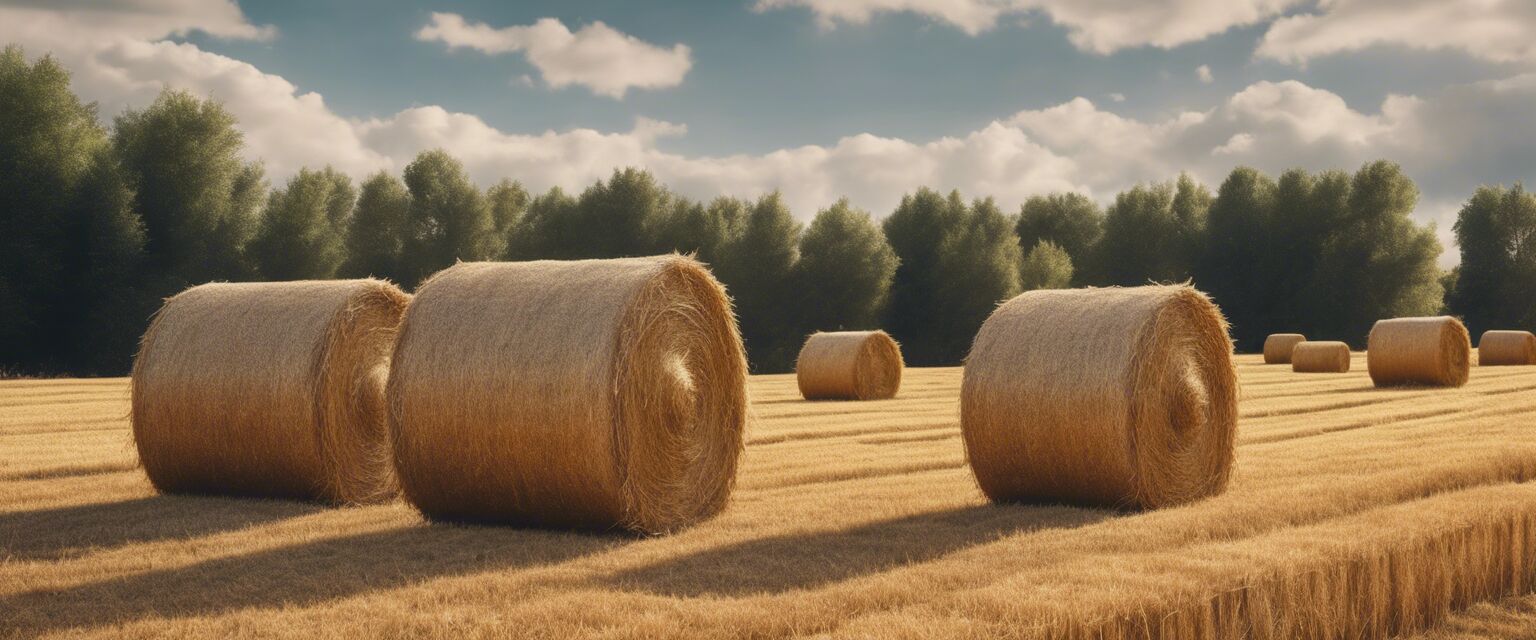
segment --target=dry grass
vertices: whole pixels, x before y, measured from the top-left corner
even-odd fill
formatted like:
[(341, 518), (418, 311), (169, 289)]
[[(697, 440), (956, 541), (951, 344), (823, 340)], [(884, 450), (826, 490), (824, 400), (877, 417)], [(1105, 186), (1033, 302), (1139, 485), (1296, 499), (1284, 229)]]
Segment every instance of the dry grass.
[[(673, 536), (651, 539), (428, 524), (403, 503), (336, 509), (279, 501), (157, 496), (132, 464), (126, 380), (0, 381), (0, 628), (18, 636), (144, 637), (148, 636), (485, 637), (837, 636), (841, 637), (1138, 635), (1152, 624), (1173, 637), (1211, 637), (1244, 629), (1254, 637), (1372, 637), (1417, 626), (1482, 599), (1494, 602), (1530, 586), (1529, 552), (1536, 513), (1535, 368), (1479, 368), (1461, 388), (1375, 389), (1356, 354), (1353, 373), (1299, 376), (1249, 355), (1237, 358), (1243, 392), (1236, 461), (1228, 492), (1200, 503), (1140, 514), (1051, 506), (992, 506), (984, 500), (964, 466), (958, 423), (959, 369), (908, 369), (899, 399), (854, 404), (803, 402), (792, 375), (751, 378), (754, 417), (734, 503), (719, 516)], [(1459, 627), (1530, 629), (1531, 600), (1472, 606), (1433, 637), (1457, 637)]]

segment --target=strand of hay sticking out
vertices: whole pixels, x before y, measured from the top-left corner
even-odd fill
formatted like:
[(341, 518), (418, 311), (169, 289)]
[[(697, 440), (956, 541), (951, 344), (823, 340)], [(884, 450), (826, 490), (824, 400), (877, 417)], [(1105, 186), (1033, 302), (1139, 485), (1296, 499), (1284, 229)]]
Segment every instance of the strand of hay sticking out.
[(422, 285), (402, 325), (388, 389), (396, 465), (406, 498), (428, 518), (565, 528), (606, 529), (617, 527), (641, 533), (666, 533), (716, 513), (724, 507), (734, 483), (746, 416), (746, 362), (728, 296), (706, 268), (688, 257), (669, 256), (607, 260), (462, 263), (441, 272)]
[(1478, 346), (1478, 366), (1523, 365), (1536, 365), (1536, 334), (1527, 331), (1509, 330), (1488, 330), (1481, 336)]
[(899, 346), (885, 331), (818, 332), (808, 337), (797, 357), (796, 372), (799, 389), (805, 399), (838, 399), (861, 400), (886, 399), (894, 397), (899, 389), (903, 366), (903, 360)]
[(1292, 351), (1291, 358), (1293, 372), (1308, 373), (1341, 373), (1348, 372), (1350, 367), (1350, 349), (1346, 343), (1335, 341), (1308, 341), (1297, 344)]
[(1223, 491), (1230, 477), (1237, 417), (1237, 386), (1226, 322), (1209, 298), (1187, 285), (1029, 291), (999, 306), (981, 327), (965, 364), (961, 394), (962, 431), (970, 465), (983, 492), (994, 501), (1058, 502), (1133, 508), (1155, 508), (1188, 502)]
[(162, 492), (243, 495), (321, 500), (336, 503), (368, 503), (391, 498), (397, 493), (387, 440), (384, 391), (390, 354), (409, 296), (387, 282), (373, 280), (266, 283), (214, 283), (193, 287), (169, 299), (156, 315), (142, 341), (132, 372), (132, 427), (139, 458), (152, 484)]
[(1369, 334), (1367, 360), (1369, 374), (1376, 386), (1421, 385), (1459, 387), (1467, 382), (1469, 375), (1470, 349), (1469, 335), (1463, 324), (1454, 317), (1441, 316), (1388, 319), (1377, 321)]
[(1293, 349), (1296, 345), (1306, 342), (1305, 336), (1301, 334), (1289, 333), (1270, 334), (1266, 339), (1263, 348), (1263, 358), (1265, 364), (1284, 364), (1291, 363)]

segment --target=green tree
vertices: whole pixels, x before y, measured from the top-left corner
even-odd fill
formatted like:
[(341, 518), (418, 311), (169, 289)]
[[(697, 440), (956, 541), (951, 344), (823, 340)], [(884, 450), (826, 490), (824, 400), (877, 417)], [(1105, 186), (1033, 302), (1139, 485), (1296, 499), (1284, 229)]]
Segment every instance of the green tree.
[(548, 192), (533, 199), (521, 219), (515, 227), (505, 253), (508, 259), (519, 260), (544, 259), (570, 259), (581, 257), (580, 245), (582, 236), (581, 221), (578, 216), (577, 202), (558, 187), (553, 187)]
[(409, 218), (410, 196), (404, 185), (398, 178), (381, 171), (369, 177), (362, 183), (352, 219), (347, 229), (346, 244), (347, 259), (340, 271), (344, 277), (379, 277), (398, 283), (404, 282), (403, 257), (403, 243)]
[(1536, 197), (1517, 183), (1511, 188), (1496, 186), (1481, 186), (1461, 209), (1453, 229), (1460, 249), (1461, 260), (1453, 294), (1449, 296), (1451, 311), (1464, 317), (1475, 336), (1490, 328), (1536, 328)]
[(272, 191), (257, 232), (248, 247), (248, 253), (264, 278), (276, 281), (335, 278), (345, 257), (347, 231), (352, 219), (357, 194), (349, 178), (328, 166), (319, 171), (304, 169), (290, 179), (286, 186)]
[(962, 232), (968, 212), (958, 192), (952, 192), (948, 198), (929, 188), (920, 188), (914, 194), (904, 195), (898, 207), (882, 224), (887, 240), (900, 261), (893, 277), (885, 318), (885, 329), (903, 344), (904, 356), (908, 363), (919, 366), (932, 366), (952, 363), (937, 333), (948, 318), (948, 310), (943, 307), (943, 291), (958, 284), (943, 280), (944, 256)]
[(487, 191), (487, 199), (493, 223), (493, 233), (496, 243), (491, 251), (491, 255), (506, 258), (509, 250), (514, 244), (513, 234), (517, 233), (522, 218), (528, 207), (530, 196), (520, 183), (504, 179)]
[(1023, 291), (1043, 289), (1058, 289), (1070, 287), (1074, 269), (1071, 258), (1067, 251), (1048, 240), (1041, 239), (1037, 242), (1023, 259), (1020, 266), (1020, 286)]
[(1182, 175), (1176, 182), (1156, 184), (1139, 184), (1120, 194), (1106, 212), (1105, 229), (1094, 258), (1096, 283), (1131, 286), (1155, 282), (1174, 282), (1189, 279), (1194, 271), (1195, 255), (1193, 248), (1199, 246), (1205, 232), (1205, 223), (1211, 198), (1207, 188)]
[(185, 91), (165, 90), (147, 109), (126, 111), (115, 120), (113, 144), (135, 196), (133, 208), (142, 216), (147, 234), (147, 266), (162, 279), (161, 291), (168, 294), (188, 285), (222, 279), (242, 279), (252, 276), (252, 269), (244, 257), (244, 247), (255, 229), (257, 216), (266, 188), (260, 168), (242, 160), (243, 138), (232, 115), (216, 101), (200, 99)]
[(67, 337), (62, 349), (66, 370), (78, 375), (122, 375), (129, 370), (141, 336), (160, 299), (145, 288), (142, 271), (146, 238), (142, 221), (132, 207), (133, 195), (110, 149), (103, 145), (88, 173), (76, 184), (63, 254), (66, 260), (66, 282), (70, 284), (60, 289), (60, 326)]
[(607, 182), (599, 181), (582, 192), (577, 203), (577, 210), (584, 233), (573, 252), (576, 256), (601, 258), (645, 255), (654, 251), (656, 227), (662, 223), (670, 205), (670, 194), (658, 184), (649, 172), (632, 168), (626, 168), (614, 172)]
[(794, 275), (796, 300), (789, 307), (803, 310), (802, 333), (824, 330), (863, 329), (877, 328), (898, 261), (880, 229), (867, 212), (853, 208), (845, 198), (818, 213), (800, 241), (800, 257)]
[(939, 288), (936, 303), (944, 310), (945, 320), (933, 329), (932, 341), (944, 364), (955, 365), (963, 361), (978, 330), (998, 304), (1020, 294), (1019, 275), (1021, 252), (1011, 221), (990, 198), (975, 200), (968, 209), (953, 242), (946, 247), (941, 262), (940, 278), (950, 286)]
[(1019, 218), (1015, 229), (1019, 238), (1021, 250), (1031, 251), (1042, 239), (1063, 250), (1073, 259), (1083, 261), (1091, 255), (1103, 233), (1104, 216), (1097, 203), (1085, 195), (1069, 192), (1030, 197), (1021, 207)]
[(461, 260), (474, 261), (491, 258), (499, 243), (494, 235), (494, 222), (484, 197), (470, 180), (462, 164), (442, 149), (422, 152), (404, 169), (403, 177), (410, 199), (405, 236), (402, 243), (404, 284), (413, 287), (432, 274)]
[(793, 313), (797, 303), (791, 301), (793, 270), (797, 260), (801, 228), (783, 202), (778, 192), (759, 198), (750, 208), (740, 233), (731, 240), (713, 269), (734, 300), (744, 342), (754, 372), (779, 372), (789, 370), (799, 346)]
[(673, 250), (685, 253), (696, 253), (700, 260), (712, 264), (716, 262), (729, 241), (738, 233), (741, 222), (746, 216), (747, 204), (735, 198), (719, 197), (707, 205), (680, 197), (674, 199), (670, 210), (658, 230), (658, 247), (662, 252)]
[[(1278, 248), (1272, 222), (1276, 204), (1277, 185), (1271, 178), (1250, 167), (1240, 167), (1232, 171), (1220, 187), (1214, 203), (1209, 209), (1204, 251), (1199, 260), (1195, 275), (1196, 285), (1211, 295), (1231, 323), (1234, 340), (1240, 350), (1253, 350), (1271, 330), (1272, 314), (1290, 308), (1292, 300), (1279, 298), (1275, 292), (1285, 268), (1281, 258), (1305, 260), (1310, 257), (1275, 255)], [(1307, 193), (1298, 196), (1305, 200)]]

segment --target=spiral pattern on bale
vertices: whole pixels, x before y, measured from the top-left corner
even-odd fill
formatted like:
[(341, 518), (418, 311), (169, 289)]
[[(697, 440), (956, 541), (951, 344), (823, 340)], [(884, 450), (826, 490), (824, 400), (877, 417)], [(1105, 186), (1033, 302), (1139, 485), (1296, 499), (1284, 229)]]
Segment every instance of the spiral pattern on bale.
[(1505, 366), (1536, 365), (1536, 335), (1529, 331), (1509, 330), (1488, 330), (1482, 335), (1478, 344), (1478, 366)]
[(807, 400), (824, 399), (863, 400), (886, 399), (894, 397), (899, 389), (903, 367), (903, 361), (899, 345), (884, 331), (865, 331), (818, 332), (808, 337), (798, 355), (796, 365), (797, 384), (802, 396)]
[(1469, 379), (1470, 353), (1469, 335), (1464, 325), (1452, 316), (1399, 318), (1380, 320), (1375, 323), (1368, 337), (1367, 363), (1370, 376), (1376, 386), (1418, 385), (1460, 387)]
[(1226, 321), (1208, 297), (1185, 284), (1144, 287), (1029, 291), (1003, 304), (982, 325), (965, 364), (961, 392), (961, 423), (968, 459), (980, 488), (991, 500), (1058, 503), (1149, 509), (1190, 502), (1225, 490), (1234, 454), (1238, 391)]
[(213, 283), (193, 287), (167, 300), (144, 335), (132, 372), (132, 428), (139, 459), (151, 483), (161, 492), (279, 497), (339, 503), (369, 503), (391, 498), (397, 493), (386, 433), (384, 386), (397, 326), (410, 298), (393, 285), (375, 280), (262, 283)]
[(671, 256), (606, 260), (462, 263), (437, 274), (421, 286), (402, 326), (388, 388), (396, 467), (406, 498), (429, 519), (501, 523), (536, 527), (627, 530), (651, 534), (669, 532), (714, 514), (724, 507), (734, 483), (746, 416), (746, 362), (728, 296), (706, 269), (690, 257)]
[(1270, 334), (1266, 339), (1263, 348), (1263, 359), (1265, 364), (1286, 364), (1292, 362), (1292, 351), (1296, 345), (1306, 342), (1305, 336), (1301, 334), (1291, 333)]
[(1305, 341), (1294, 346), (1291, 356), (1293, 372), (1304, 373), (1341, 373), (1349, 371), (1351, 354), (1347, 343), (1336, 341)]

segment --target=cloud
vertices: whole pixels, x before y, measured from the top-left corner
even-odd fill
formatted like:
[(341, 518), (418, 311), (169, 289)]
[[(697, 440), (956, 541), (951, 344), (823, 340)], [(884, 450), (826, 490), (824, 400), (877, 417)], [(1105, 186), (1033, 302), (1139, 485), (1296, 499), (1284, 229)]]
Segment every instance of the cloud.
[(791, 7), (803, 7), (810, 10), (824, 30), (835, 28), (839, 23), (864, 24), (879, 13), (911, 13), (952, 26), (973, 36), (994, 28), (1003, 16), (1040, 13), (1065, 29), (1072, 42), (1080, 49), (1099, 54), (1109, 54), (1122, 49), (1146, 46), (1169, 48), (1200, 40), (1238, 26), (1255, 24), (1274, 17), (1294, 6), (1301, 4), (1302, 0), (757, 0), (754, 8), (759, 11)]
[(222, 38), (252, 40), (269, 40), (276, 36), (275, 27), (251, 25), (233, 0), (123, 0), (115, 1), (65, 0), (0, 0), (0, 41), (19, 42), (65, 38), (78, 42), (132, 39), (157, 39), (169, 36), (185, 36), (195, 31)]
[(680, 85), (692, 65), (690, 48), (678, 43), (669, 49), (653, 45), (618, 31), (599, 21), (584, 26), (573, 33), (559, 19), (543, 18), (531, 25), (495, 28), (483, 23), (467, 22), (462, 16), (451, 13), (433, 13), (429, 23), (416, 32), (415, 37), (421, 41), (445, 43), (449, 49), (468, 48), (490, 55), (522, 52), (548, 85), (557, 89), (572, 85), (583, 85), (597, 94), (621, 100), (630, 89), (658, 89)]
[(1196, 68), (1196, 76), (1203, 84), (1211, 84), (1214, 80), (1212, 72), (1209, 66), (1203, 64)]
[(1114, 93), (1107, 94), (1111, 101), (1118, 103), (1122, 103), (1126, 101), (1126, 97), (1123, 93), (1114, 92)]
[(1382, 45), (1389, 45), (1426, 50), (1458, 50), (1481, 59), (1497, 62), (1536, 62), (1536, 4), (1528, 0), (1320, 0), (1316, 11), (1277, 19), (1268, 29), (1256, 52), (1256, 56), (1302, 65), (1310, 59)]

